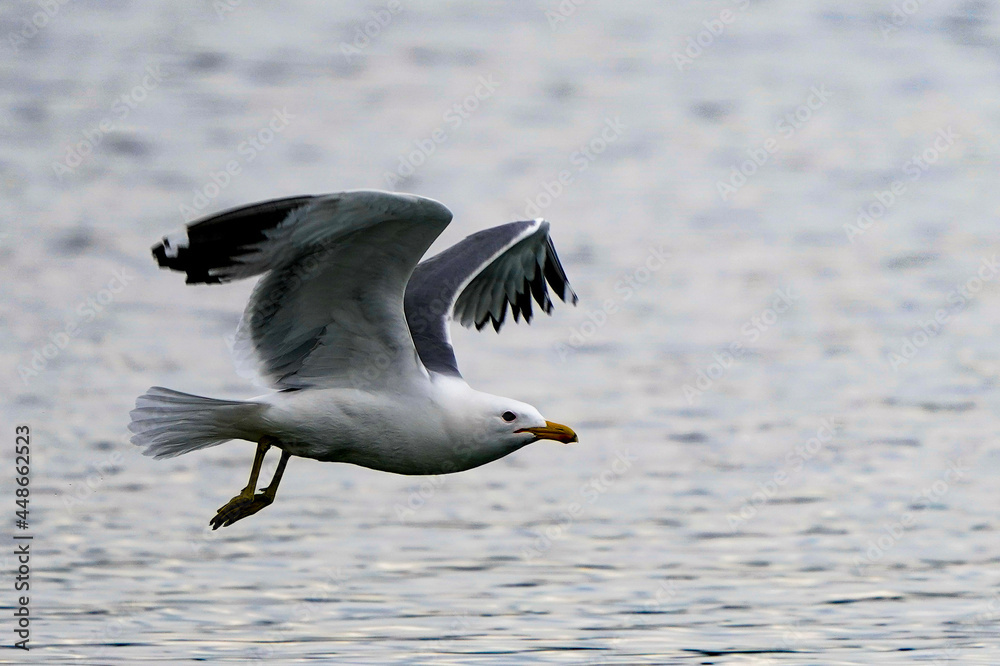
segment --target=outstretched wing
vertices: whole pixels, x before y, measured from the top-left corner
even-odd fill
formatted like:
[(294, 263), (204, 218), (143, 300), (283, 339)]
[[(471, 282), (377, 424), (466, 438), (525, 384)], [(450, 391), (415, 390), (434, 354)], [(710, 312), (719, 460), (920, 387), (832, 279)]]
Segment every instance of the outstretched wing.
[(427, 369), (460, 377), (448, 327), (453, 317), (466, 326), (481, 329), (489, 322), (499, 332), (509, 307), (516, 322), (521, 315), (529, 323), (532, 316), (532, 298), (548, 314), (552, 308), (548, 287), (552, 288), (561, 300), (576, 303), (578, 298), (570, 286), (549, 234), (549, 222), (540, 220), (515, 222), (478, 232), (416, 267), (406, 288), (405, 309), (407, 322), (421, 360)]
[(276, 200), (224, 212), (189, 225), (186, 239), (167, 238), (152, 251), (161, 266), (185, 272), (189, 283), (217, 283), (263, 274), (252, 294), (238, 328), (233, 350), (239, 371), (262, 378), (267, 385), (282, 389), (312, 386), (377, 386), (399, 381), (409, 373), (425, 373), (416, 353), (404, 317), (403, 298), (406, 285), (419, 259), (451, 220), (451, 212), (439, 202), (415, 196), (375, 191), (356, 191)]

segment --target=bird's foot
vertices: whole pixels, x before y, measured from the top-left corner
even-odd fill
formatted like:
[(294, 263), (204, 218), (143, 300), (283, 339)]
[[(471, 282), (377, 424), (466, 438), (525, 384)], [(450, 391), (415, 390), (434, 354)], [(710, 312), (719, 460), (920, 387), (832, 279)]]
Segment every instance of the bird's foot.
[(210, 522), (213, 530), (223, 526), (228, 526), (240, 520), (256, 513), (272, 503), (275, 495), (265, 490), (254, 495), (239, 494), (219, 509), (216, 515)]

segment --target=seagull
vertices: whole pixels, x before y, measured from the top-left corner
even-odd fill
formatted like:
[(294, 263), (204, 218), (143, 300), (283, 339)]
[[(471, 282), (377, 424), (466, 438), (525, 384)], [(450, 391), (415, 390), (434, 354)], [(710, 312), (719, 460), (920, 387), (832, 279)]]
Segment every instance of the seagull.
[[(419, 260), (452, 219), (452, 213), (440, 202), (415, 195), (360, 189), (332, 194), (295, 196), (243, 206), (203, 218), (166, 237), (151, 250), (160, 267), (185, 273), (188, 284), (217, 284), (260, 275), (238, 326), (232, 352), (239, 373), (274, 391), (246, 401), (202, 397), (155, 386), (137, 399), (129, 427), (132, 442), (153, 458), (168, 458), (239, 439), (258, 443), (247, 486), (210, 519), (213, 530), (254, 514), (272, 503), (290, 456), (351, 464), (402, 475), (437, 475), (464, 471), (500, 459), (536, 441), (578, 442), (577, 434), (568, 427), (545, 419), (533, 405), (471, 389), (459, 372), (449, 330), (451, 320), (480, 330), (490, 323), (499, 332), (509, 308), (515, 321), (532, 318), (532, 298), (546, 314), (553, 309), (549, 286), (563, 302), (578, 302), (557, 255), (546, 220), (517, 221), (480, 231), (429, 259)], [(272, 445), (282, 453), (270, 484), (256, 492), (261, 464)]]

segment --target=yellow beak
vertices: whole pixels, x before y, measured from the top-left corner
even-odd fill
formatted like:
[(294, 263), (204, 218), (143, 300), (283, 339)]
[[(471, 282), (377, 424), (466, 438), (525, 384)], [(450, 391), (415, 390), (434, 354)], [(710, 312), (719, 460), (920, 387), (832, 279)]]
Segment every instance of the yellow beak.
[(556, 423), (550, 421), (546, 421), (546, 426), (542, 427), (528, 428), (524, 428), (514, 432), (528, 432), (534, 435), (539, 439), (548, 439), (558, 441), (564, 443), (579, 442), (578, 438), (575, 432), (567, 426)]

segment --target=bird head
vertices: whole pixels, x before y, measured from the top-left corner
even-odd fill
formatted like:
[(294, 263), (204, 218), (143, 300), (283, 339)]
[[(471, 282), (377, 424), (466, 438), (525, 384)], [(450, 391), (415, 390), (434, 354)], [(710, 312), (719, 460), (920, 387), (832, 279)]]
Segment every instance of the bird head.
[(566, 444), (579, 441), (577, 435), (570, 427), (544, 419), (536, 408), (528, 404), (510, 399), (491, 396), (495, 399), (490, 401), (487, 407), (486, 425), (488, 430), (497, 440), (515, 443), (519, 447), (540, 440), (553, 440)]
[(536, 408), (526, 403), (474, 390), (461, 381), (444, 381), (439, 378), (438, 383), (442, 390), (438, 398), (448, 414), (449, 429), (461, 469), (469, 469), (503, 457), (529, 444), (544, 439), (567, 443), (579, 441), (576, 433), (568, 427), (545, 419)]

